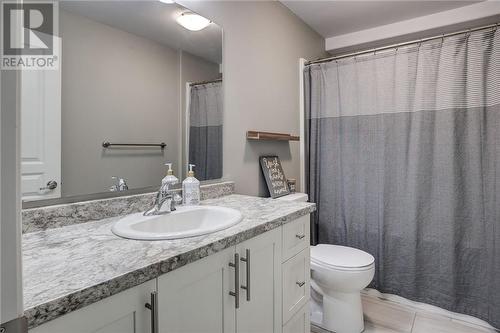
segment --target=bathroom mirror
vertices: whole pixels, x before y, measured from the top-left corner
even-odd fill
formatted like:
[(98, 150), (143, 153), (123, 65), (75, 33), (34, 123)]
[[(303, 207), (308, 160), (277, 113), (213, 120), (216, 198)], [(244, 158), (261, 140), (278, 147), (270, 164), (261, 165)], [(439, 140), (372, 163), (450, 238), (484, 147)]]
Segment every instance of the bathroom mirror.
[(167, 170), (165, 163), (170, 162), (180, 182), (185, 177), (188, 163), (195, 164), (196, 177), (201, 181), (217, 179), (223, 177), (222, 166), (222, 28), (208, 18), (204, 18), (175, 3), (156, 1), (60, 1), (59, 6), (60, 68), (56, 71), (23, 71), (22, 84), (21, 131), (22, 189), (24, 205), (76, 201), (80, 198), (90, 199), (152, 191), (158, 187)]

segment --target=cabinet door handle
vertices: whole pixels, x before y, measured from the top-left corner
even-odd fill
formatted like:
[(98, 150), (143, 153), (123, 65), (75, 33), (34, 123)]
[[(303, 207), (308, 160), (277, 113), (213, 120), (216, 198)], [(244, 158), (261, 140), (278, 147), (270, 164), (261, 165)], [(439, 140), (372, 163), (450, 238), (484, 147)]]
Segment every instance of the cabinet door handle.
[(157, 292), (152, 292), (151, 295), (151, 299), (150, 303), (146, 303), (145, 306), (147, 308), (151, 311), (151, 333), (159, 333), (158, 320), (158, 301)]
[(241, 261), (246, 263), (246, 285), (241, 285), (242, 289), (246, 290), (246, 300), (250, 302), (251, 296), (251, 290), (250, 286), (251, 284), (250, 282), (251, 278), (250, 271), (251, 267), (250, 254), (250, 249), (246, 249), (246, 256), (241, 258)]
[(297, 237), (300, 241), (301, 240), (305, 238), (305, 234), (296, 234), (296, 239)]
[(305, 285), (305, 281), (300, 281), (302, 282), (297, 281), (296, 283), (299, 287), (303, 287)]
[(234, 257), (234, 263), (229, 263), (229, 267), (234, 267), (235, 271), (235, 276), (234, 280), (235, 292), (231, 291), (230, 290), (229, 295), (235, 297), (235, 308), (238, 309), (239, 307), (239, 297), (240, 299), (239, 286), (239, 254), (235, 252)]

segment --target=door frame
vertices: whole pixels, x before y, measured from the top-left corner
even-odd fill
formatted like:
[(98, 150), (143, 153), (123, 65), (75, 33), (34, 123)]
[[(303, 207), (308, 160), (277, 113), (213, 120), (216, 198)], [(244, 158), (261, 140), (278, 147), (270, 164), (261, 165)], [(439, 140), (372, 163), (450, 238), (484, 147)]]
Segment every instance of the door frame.
[(21, 75), (20, 70), (3, 70), (0, 75), (1, 102), (0, 133), (0, 143), (1, 147), (0, 160), (1, 164), (0, 185), (0, 222), (1, 230), (0, 235), (1, 256), (0, 274), (2, 302), (0, 306), (0, 323), (5, 323), (23, 316), (22, 267), (22, 256), (21, 241), (22, 229), (21, 225), (20, 156), (20, 97)]

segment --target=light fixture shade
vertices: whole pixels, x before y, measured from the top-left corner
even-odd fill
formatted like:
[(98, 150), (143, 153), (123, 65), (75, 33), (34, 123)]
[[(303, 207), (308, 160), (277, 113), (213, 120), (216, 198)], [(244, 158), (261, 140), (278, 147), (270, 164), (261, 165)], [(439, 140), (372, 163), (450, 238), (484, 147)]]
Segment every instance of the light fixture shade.
[(172, 4), (176, 2), (173, 0), (158, 0), (161, 2), (167, 4)]
[(180, 15), (177, 19), (177, 23), (184, 27), (185, 28), (191, 31), (199, 31), (207, 27), (211, 22), (211, 21), (202, 16), (199, 15), (194, 13), (187, 12)]

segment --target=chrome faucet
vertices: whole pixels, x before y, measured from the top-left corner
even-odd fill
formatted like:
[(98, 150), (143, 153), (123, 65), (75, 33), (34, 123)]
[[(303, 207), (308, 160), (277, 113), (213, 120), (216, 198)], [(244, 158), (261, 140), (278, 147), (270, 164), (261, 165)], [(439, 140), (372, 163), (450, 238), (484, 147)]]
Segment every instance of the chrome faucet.
[(120, 177), (112, 176), (111, 178), (116, 182), (115, 184), (111, 186), (109, 190), (112, 192), (117, 192), (126, 191), (129, 189), (125, 179)]
[[(174, 176), (171, 167), (171, 163), (167, 163), (169, 169), (167, 175), (163, 180), (160, 188), (155, 197), (152, 207), (142, 214), (145, 216), (150, 216), (166, 214), (176, 210), (176, 206), (182, 202), (182, 198), (175, 190), (170, 187), (178, 183), (178, 179)], [(165, 203), (167, 208), (166, 210), (161, 210)]]

